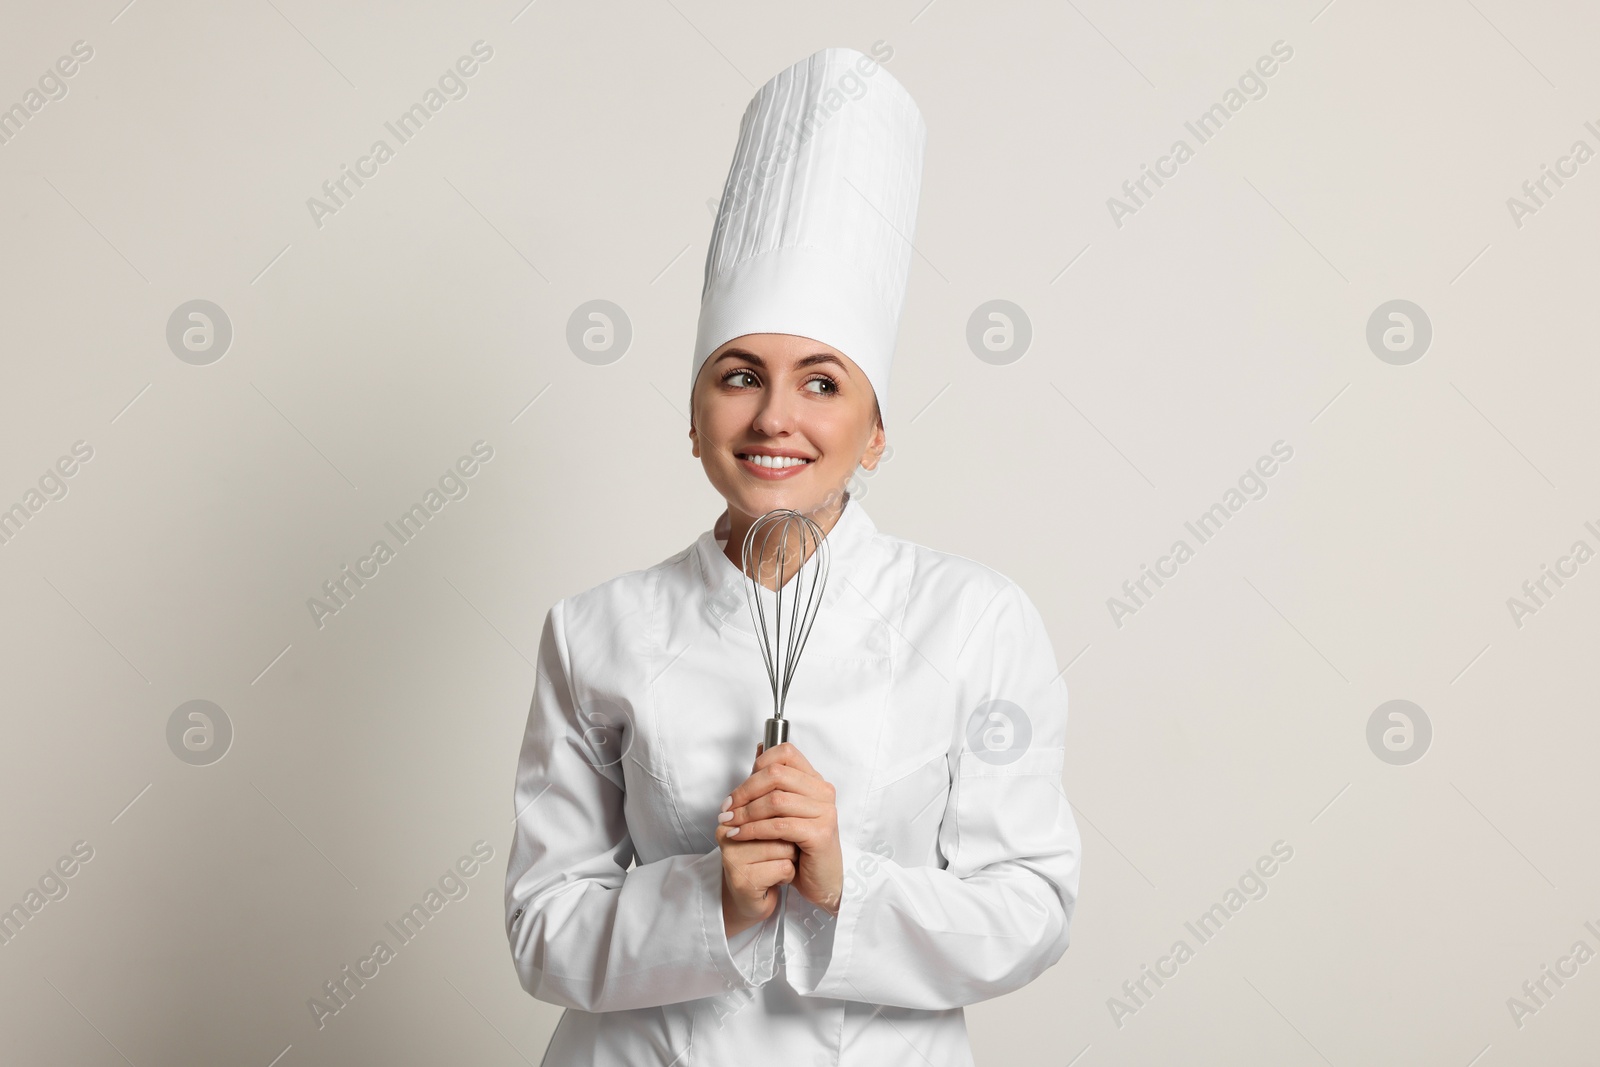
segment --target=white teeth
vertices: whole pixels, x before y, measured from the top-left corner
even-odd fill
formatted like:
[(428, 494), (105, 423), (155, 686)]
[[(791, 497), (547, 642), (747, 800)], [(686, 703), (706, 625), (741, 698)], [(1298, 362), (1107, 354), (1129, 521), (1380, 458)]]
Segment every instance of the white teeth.
[(778, 469), (801, 465), (810, 461), (794, 457), (779, 457), (760, 455), (745, 454), (743, 458), (760, 466)]

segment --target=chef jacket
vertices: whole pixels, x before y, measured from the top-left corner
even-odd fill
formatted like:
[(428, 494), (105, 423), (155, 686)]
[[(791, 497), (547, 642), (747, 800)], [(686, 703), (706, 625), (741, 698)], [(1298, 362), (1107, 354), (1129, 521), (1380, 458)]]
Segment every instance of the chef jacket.
[(713, 837), (722, 800), (749, 775), (773, 697), (742, 575), (712, 531), (656, 566), (627, 573), (555, 604), (544, 619), (534, 693), (514, 783), (515, 827), (506, 880), (507, 933), (521, 985), (538, 1000), (565, 1006), (544, 1059), (546, 1067), (910, 1065), (972, 1065), (963, 1007), (1025, 986), (1064, 954), (1078, 891), (1081, 839), (1061, 785), (1068, 697), (1043, 621), (1025, 592), (994, 569), (879, 532), (859, 502), (849, 500), (828, 535), (830, 574), (784, 707), (793, 743), (834, 788), (845, 879), (837, 917), (785, 885), (773, 916), (729, 939), (722, 914), (722, 859)]

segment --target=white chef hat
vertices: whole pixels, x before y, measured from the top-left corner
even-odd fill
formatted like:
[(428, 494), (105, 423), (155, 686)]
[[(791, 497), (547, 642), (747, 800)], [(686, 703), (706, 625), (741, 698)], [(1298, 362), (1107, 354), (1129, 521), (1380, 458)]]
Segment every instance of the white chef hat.
[(909, 274), (927, 126), (909, 92), (873, 59), (851, 48), (828, 48), (799, 61), (769, 80), (747, 105), (708, 249), (690, 390), (708, 356), (727, 341), (750, 333), (782, 333), (810, 337), (843, 352), (867, 374), (887, 426), (891, 362)]

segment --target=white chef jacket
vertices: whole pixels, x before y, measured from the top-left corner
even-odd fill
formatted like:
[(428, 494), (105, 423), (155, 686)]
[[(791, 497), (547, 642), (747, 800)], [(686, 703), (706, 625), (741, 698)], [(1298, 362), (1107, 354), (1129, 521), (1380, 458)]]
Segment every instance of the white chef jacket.
[(1063, 956), (1078, 892), (1081, 840), (1061, 784), (1068, 698), (1041, 616), (1021, 588), (989, 567), (879, 532), (859, 502), (848, 501), (828, 538), (831, 576), (786, 700), (792, 741), (834, 788), (846, 881), (839, 913), (832, 917), (787, 885), (773, 917), (729, 939), (722, 915), (722, 860), (713, 836), (721, 801), (748, 776), (773, 698), (740, 573), (712, 531), (656, 566), (627, 573), (553, 605), (544, 621), (534, 693), (514, 787), (516, 819), (506, 881), (507, 932), (520, 983), (537, 999), (566, 1007), (544, 1058), (546, 1067), (907, 1065), (947, 1067), (973, 1064), (962, 1007), (1024, 986)]

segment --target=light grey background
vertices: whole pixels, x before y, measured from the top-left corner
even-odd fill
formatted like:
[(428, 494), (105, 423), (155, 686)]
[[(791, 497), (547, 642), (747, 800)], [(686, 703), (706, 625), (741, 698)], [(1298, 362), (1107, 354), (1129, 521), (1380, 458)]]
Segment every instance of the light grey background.
[[(686, 380), (708, 231), (746, 101), (766, 78), (819, 47), (886, 42), (930, 129), (916, 256), (895, 370), (894, 452), (860, 498), (882, 530), (988, 563), (1021, 583), (1045, 616), (1073, 698), (1065, 783), (1085, 837), (1081, 901), (1064, 961), (1021, 992), (968, 1010), (980, 1063), (1577, 1065), (1594, 1049), (1600, 963), (1590, 960), (1519, 1024), (1507, 1002), (1600, 924), (1595, 641), (1600, 562), (1589, 561), (1519, 626), (1506, 602), (1580, 539), (1600, 549), (1594, 339), (1600, 160), (1591, 160), (1518, 226), (1506, 201), (1581, 140), (1600, 150), (1596, 9), (1576, 2), (1026, 4), (440, 3), (8, 3), (0, 43), (0, 107), (16, 103), (80, 39), (94, 54), (0, 150), (5, 387), (0, 392), (0, 508), (18, 503), (78, 440), (94, 453), (0, 550), (6, 832), (0, 903), (9, 908), (80, 840), (94, 855), (0, 952), (0, 1061), (45, 1064), (536, 1064), (560, 1012), (520, 991), (501, 930), (512, 781), (543, 614), (554, 600), (682, 549), (720, 512), (686, 440)], [(318, 1028), (306, 1003), (480, 839), (495, 858), (342, 1012)], [(320, 629), (306, 604), (481, 439), (494, 459)], [(480, 39), (493, 57), (320, 228), (306, 205)], [(1294, 457), (1120, 627), (1106, 601), (1159, 557), (1279, 439)], [(189, 700), (214, 701), (234, 730), (225, 758), (197, 767), (168, 749), (168, 719)], [(567, 348), (568, 316), (594, 298), (623, 308), (634, 335), (621, 359), (595, 366)], [(1397, 298), (1424, 309), (1434, 337), (1420, 360), (1393, 366), (1367, 347), (1368, 316)], [(234, 334), (221, 360), (193, 366), (167, 346), (168, 317), (196, 298), (221, 307)], [(1368, 748), (1368, 718), (1395, 698), (1423, 708), (1433, 735), (1422, 759), (1396, 766)], [(1022, 358), (996, 366), (968, 348), (968, 317), (996, 298), (1024, 309), (1033, 337)], [(1294, 855), (1204, 946), (1186, 929), (1280, 840)], [(1185, 129), (1279, 40), (1294, 53), (1205, 145)], [(1119, 227), (1106, 202), (1182, 136), (1196, 154)], [(1109, 1002), (1181, 938), (1196, 952), (1130, 1015)]]

